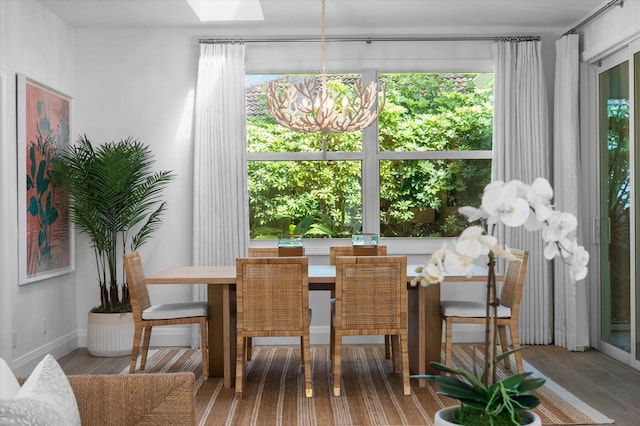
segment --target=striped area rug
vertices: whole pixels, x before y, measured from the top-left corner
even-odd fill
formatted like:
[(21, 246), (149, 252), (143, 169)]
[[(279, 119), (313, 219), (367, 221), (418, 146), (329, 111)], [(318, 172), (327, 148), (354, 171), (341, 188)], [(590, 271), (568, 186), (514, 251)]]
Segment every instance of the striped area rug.
[[(412, 381), (412, 396), (403, 396), (400, 376), (393, 373), (391, 362), (385, 359), (383, 345), (344, 345), (343, 350), (342, 397), (332, 397), (328, 346), (311, 346), (314, 398), (304, 398), (304, 383), (298, 347), (280, 346), (264, 346), (255, 348), (252, 361), (248, 362), (242, 400), (236, 399), (233, 389), (224, 389), (222, 379), (201, 380), (200, 351), (180, 348), (158, 350), (148, 361), (146, 372), (166, 372), (193, 371), (198, 376), (196, 384), (196, 415), (199, 425), (432, 425), (435, 411), (445, 406), (458, 404), (455, 400), (438, 396), (436, 386), (428, 382), (426, 388), (420, 388), (417, 381)], [(551, 382), (536, 392), (542, 402), (536, 410), (544, 424), (601, 424), (614, 422)], [(471, 350), (469, 346), (454, 346), (454, 363), (459, 366), (471, 366)], [(511, 373), (500, 371), (503, 377)]]

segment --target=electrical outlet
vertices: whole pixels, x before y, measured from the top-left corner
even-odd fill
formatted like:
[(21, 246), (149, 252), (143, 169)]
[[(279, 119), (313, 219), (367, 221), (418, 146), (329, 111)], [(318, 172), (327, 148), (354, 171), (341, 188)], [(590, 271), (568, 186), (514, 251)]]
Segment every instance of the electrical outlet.
[(18, 332), (16, 331), (12, 331), (11, 338), (12, 336), (12, 349), (16, 349), (18, 344)]
[(47, 331), (47, 329), (46, 318), (42, 318), (42, 335), (46, 335)]

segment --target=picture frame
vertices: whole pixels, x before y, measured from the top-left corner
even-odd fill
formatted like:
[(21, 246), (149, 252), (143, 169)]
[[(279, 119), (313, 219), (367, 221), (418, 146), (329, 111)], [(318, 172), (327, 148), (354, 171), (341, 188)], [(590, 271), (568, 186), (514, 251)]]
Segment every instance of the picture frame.
[(70, 143), (70, 127), (71, 97), (34, 80), (22, 74), (17, 74), (17, 144), (18, 172), (19, 284), (21, 285), (68, 273), (74, 270), (74, 229), (69, 217), (69, 197), (60, 190), (55, 176), (51, 172), (51, 163)]

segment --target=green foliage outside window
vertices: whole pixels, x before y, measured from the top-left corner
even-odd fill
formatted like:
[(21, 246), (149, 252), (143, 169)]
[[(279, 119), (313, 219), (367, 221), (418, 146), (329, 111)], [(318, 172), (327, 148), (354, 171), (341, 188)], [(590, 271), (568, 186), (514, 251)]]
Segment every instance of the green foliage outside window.
[[(379, 116), (379, 150), (383, 152), (467, 151), (491, 149), (493, 90), (492, 74), (421, 74), (386, 74), (379, 77), (387, 86), (386, 106)], [(362, 229), (362, 199), (361, 162), (354, 160), (339, 161), (250, 161), (248, 165), (251, 238), (272, 238), (292, 226), (306, 237), (347, 237)], [(484, 186), (490, 181), (490, 159), (467, 159), (407, 160), (380, 160), (380, 235), (390, 237), (455, 236), (465, 225), (456, 213), (457, 206), (478, 205)], [(262, 91), (259, 104), (249, 116), (247, 130), (249, 152), (316, 152), (321, 150), (322, 135), (293, 132), (275, 123), (267, 112)], [(329, 134), (329, 151), (356, 152), (361, 151), (362, 135), (357, 133)], [(350, 79), (333, 79), (329, 82), (338, 93), (344, 91)]]

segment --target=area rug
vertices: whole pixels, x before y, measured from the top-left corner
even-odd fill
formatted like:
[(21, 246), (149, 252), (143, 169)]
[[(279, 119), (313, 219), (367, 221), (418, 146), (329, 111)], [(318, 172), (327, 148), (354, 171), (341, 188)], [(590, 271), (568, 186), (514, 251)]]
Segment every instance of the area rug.
[[(160, 349), (148, 358), (146, 372), (168, 372), (191, 371), (197, 375), (196, 388), (196, 418), (201, 425), (432, 425), (434, 413), (443, 406), (456, 405), (457, 401), (436, 395), (437, 387), (428, 381), (425, 388), (418, 387), (418, 380), (412, 380), (412, 396), (403, 396), (401, 377), (393, 372), (391, 362), (385, 359), (383, 345), (343, 346), (342, 397), (332, 396), (328, 346), (311, 346), (314, 398), (306, 398), (299, 348), (295, 346), (260, 346), (255, 348), (252, 361), (247, 364), (242, 400), (236, 399), (234, 389), (224, 389), (221, 379), (202, 380), (200, 351), (189, 349)], [(551, 381), (536, 392), (542, 403), (535, 410), (545, 424), (580, 425), (613, 423), (613, 421), (587, 405)], [(454, 346), (453, 362), (459, 366), (471, 366), (471, 350), (469, 346)], [(527, 364), (526, 370), (542, 376)], [(499, 374), (505, 376), (512, 373), (501, 370)]]

